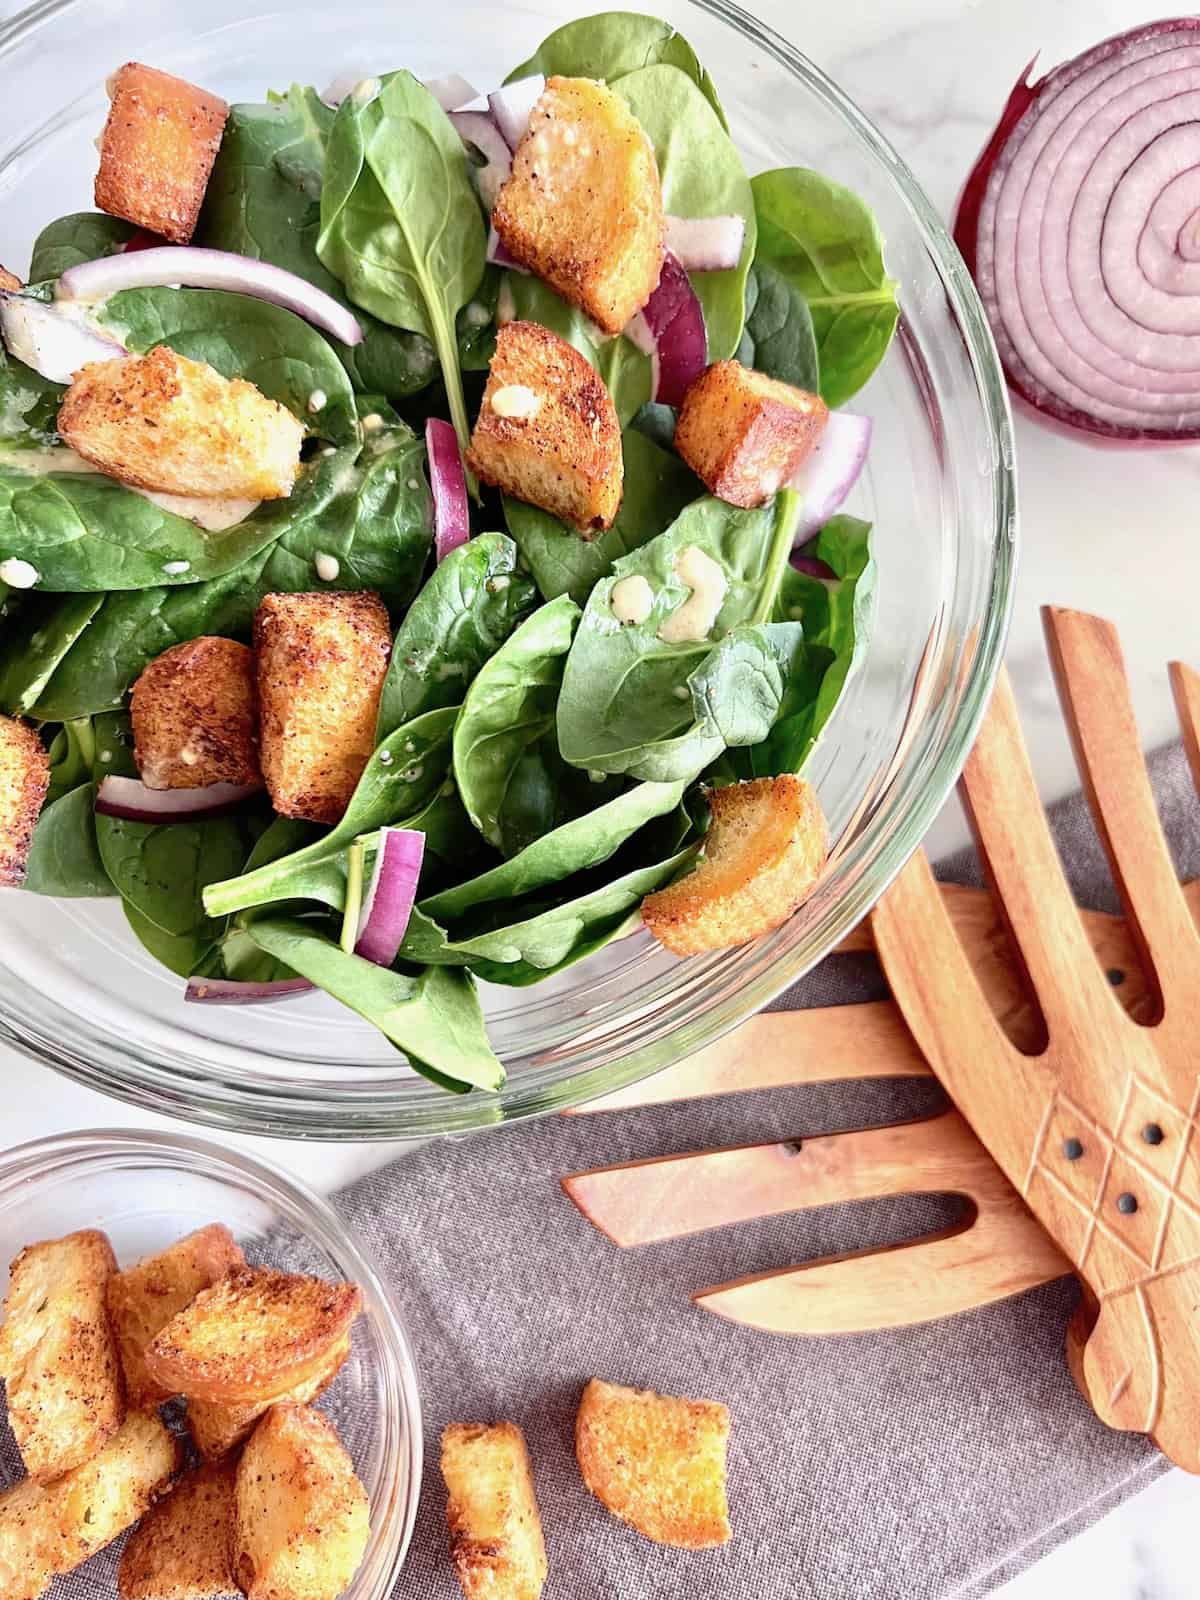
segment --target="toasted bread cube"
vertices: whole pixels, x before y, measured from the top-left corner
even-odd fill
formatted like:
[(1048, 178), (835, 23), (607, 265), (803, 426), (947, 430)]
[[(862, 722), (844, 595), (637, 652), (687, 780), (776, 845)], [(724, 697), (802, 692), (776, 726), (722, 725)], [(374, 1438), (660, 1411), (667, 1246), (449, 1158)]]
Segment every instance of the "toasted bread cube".
[(829, 832), (812, 786), (792, 774), (732, 784), (707, 793), (712, 816), (701, 863), (688, 875), (643, 899), (642, 921), (658, 941), (675, 954), (685, 956), (744, 944), (780, 926), (811, 892), (827, 859)]
[(50, 782), (50, 766), (47, 751), (35, 730), (19, 720), (0, 715), (0, 886), (19, 886), (24, 879), (27, 860), (39, 814)]
[(184, 358), (166, 346), (158, 346), (145, 355), (88, 364), (74, 377), (58, 413), (58, 431), (77, 453), (110, 476), (134, 487), (189, 497), (264, 500), (288, 497), (299, 469), (304, 423), (244, 379), (227, 379), (208, 364)]
[(231, 1451), (248, 1437), (258, 1420), (272, 1404), (287, 1402), (308, 1405), (326, 1391), (351, 1353), (352, 1340), (349, 1331), (342, 1340), (332, 1348), (321, 1369), (300, 1383), (267, 1400), (236, 1403), (223, 1403), (192, 1400), (188, 1402), (187, 1419), (195, 1446), (206, 1460), (218, 1459)]
[(534, 504), (585, 533), (610, 527), (620, 506), (623, 486), (623, 460), (619, 422), (610, 396), (598, 373), (580, 353), (551, 331), (535, 323), (513, 321), (499, 328), (489, 376), (467, 455), (468, 465), (481, 479), (524, 501)]
[(0, 264), (0, 290), (9, 291), (19, 291), (23, 286), (21, 280), (14, 274), (9, 271)]
[(441, 1468), (448, 1492), (447, 1514), (453, 1563), (466, 1600), (539, 1600), (548, 1574), (542, 1526), (525, 1439), (520, 1429), (509, 1421), (489, 1426), (454, 1422), (442, 1434)]
[(324, 1416), (302, 1405), (275, 1405), (258, 1424), (238, 1464), (232, 1553), (236, 1580), (248, 1600), (336, 1600), (350, 1584), (363, 1559), (370, 1536), (368, 1497), (332, 1424)]
[(618, 335), (658, 285), (664, 254), (664, 220), (662, 194), (654, 148), (622, 96), (602, 83), (582, 78), (551, 77), (531, 114), (527, 131), (513, 158), (511, 173), (500, 191), (492, 219), (498, 235), (512, 256), (588, 315), (605, 332)]
[(760, 506), (790, 481), (816, 444), (828, 418), (828, 406), (817, 396), (747, 368), (733, 359), (714, 363), (686, 390), (674, 438), (678, 453), (716, 497), (746, 509)]
[(117, 1434), (93, 1457), (45, 1486), (28, 1477), (0, 1495), (0, 1592), (6, 1600), (37, 1600), (53, 1576), (70, 1572), (114, 1540), (144, 1514), (173, 1477), (180, 1465), (180, 1447), (156, 1414), (131, 1414)]
[(244, 1268), (203, 1290), (156, 1335), (146, 1349), (146, 1365), (151, 1379), (168, 1392), (206, 1401), (249, 1402), (272, 1398), (326, 1370), (332, 1350), (344, 1340), (361, 1308), (361, 1294), (356, 1285), (291, 1274), (267, 1268)]
[(41, 1482), (52, 1480), (92, 1457), (123, 1423), (125, 1408), (119, 1360), (105, 1308), (105, 1288), (117, 1265), (108, 1237), (96, 1230), (86, 1230), (29, 1246), (12, 1262), (4, 1323), (0, 1328), (0, 1373), (5, 1381), (9, 1423), (30, 1477)]
[(211, 1224), (190, 1234), (164, 1250), (110, 1277), (106, 1287), (107, 1306), (125, 1377), (127, 1401), (130, 1408), (151, 1408), (170, 1398), (172, 1392), (153, 1381), (145, 1365), (145, 1350), (153, 1338), (203, 1290), (245, 1265), (243, 1253), (227, 1228), (220, 1224)]
[(391, 630), (386, 607), (374, 591), (266, 595), (253, 622), (260, 718), (260, 757), (262, 770), (275, 810), (281, 815), (331, 824), (339, 820), (374, 749), (378, 707), (391, 649)]
[(576, 1454), (586, 1487), (612, 1512), (654, 1542), (685, 1549), (703, 1549), (727, 1543), (730, 1537), (725, 1478), (730, 1419), (728, 1408), (719, 1402), (671, 1397), (592, 1379), (583, 1392), (576, 1420)]
[(230, 107), (222, 99), (180, 78), (131, 61), (120, 68), (109, 81), (111, 105), (100, 143), (100, 164), (95, 183), (96, 207), (180, 245), (192, 238)]
[(123, 1552), (118, 1575), (119, 1600), (214, 1600), (238, 1593), (231, 1565), (230, 1544), (234, 1522), (236, 1464), (231, 1461), (204, 1465), (182, 1476), (170, 1494), (156, 1502), (132, 1535)]
[(257, 750), (257, 710), (254, 659), (248, 646), (224, 637), (204, 636), (176, 645), (148, 664), (133, 686), (130, 709), (135, 745), (135, 759), (143, 782), (152, 789), (199, 788), (222, 782), (244, 785), (262, 783)]

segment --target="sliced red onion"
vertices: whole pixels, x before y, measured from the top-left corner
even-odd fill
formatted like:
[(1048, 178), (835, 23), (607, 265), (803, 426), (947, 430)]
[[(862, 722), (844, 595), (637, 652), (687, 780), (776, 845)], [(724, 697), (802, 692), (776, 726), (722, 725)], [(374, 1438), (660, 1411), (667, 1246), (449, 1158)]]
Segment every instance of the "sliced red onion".
[(452, 425), (441, 419), (431, 417), (426, 420), (426, 441), (433, 498), (436, 561), (440, 562), (452, 550), (470, 539), (469, 511), (464, 467), (456, 433)]
[(846, 498), (861, 472), (868, 453), (873, 423), (869, 418), (846, 412), (831, 412), (816, 444), (791, 481), (790, 486), (803, 496), (795, 544), (802, 544), (824, 525)]
[(242, 785), (223, 782), (201, 787), (181, 789), (151, 789), (138, 779), (109, 774), (100, 783), (95, 804), (96, 814), (138, 822), (167, 823), (219, 816), (234, 810), (248, 798), (261, 792), (261, 784)]
[(188, 1002), (231, 1005), (265, 1003), (291, 998), (313, 991), (315, 986), (308, 980), (301, 977), (257, 982), (248, 980), (217, 979), (192, 976), (187, 982), (184, 998)]
[(1200, 16), (1147, 25), (1104, 42), (1030, 85), (1027, 67), (960, 198), (954, 235), (978, 284), (1010, 384), (1031, 406), (1071, 427), (1124, 442), (1175, 442), (1200, 438), (1200, 219)]
[(545, 76), (535, 75), (504, 86), (488, 95), (488, 105), (499, 131), (514, 152), (526, 133), (531, 112), (545, 90)]
[(175, 285), (240, 292), (292, 310), (348, 347), (361, 343), (364, 334), (356, 317), (332, 297), (295, 274), (271, 264), (229, 252), (192, 246), (165, 246), (105, 257), (69, 268), (58, 281), (56, 295), (63, 300), (97, 301), (124, 289)]
[(836, 580), (836, 573), (828, 564), (819, 558), (794, 552), (789, 558), (790, 564), (794, 569), (808, 576), (824, 581)]
[(372, 877), (363, 898), (354, 953), (384, 967), (390, 967), (395, 960), (406, 932), (415, 901), (425, 846), (425, 834), (418, 830), (384, 827), (379, 830)]
[(82, 323), (47, 304), (14, 292), (0, 291), (0, 330), (5, 346), (13, 357), (51, 382), (69, 384), (78, 370), (91, 362), (111, 360), (126, 356), (127, 350), (119, 342), (100, 336)]
[(651, 357), (653, 371), (651, 401), (679, 407), (688, 388), (707, 366), (707, 336), (702, 306), (683, 268), (674, 256), (666, 253), (659, 283), (646, 305), (629, 323), (623, 332), (638, 348)]
[(665, 224), (665, 246), (687, 271), (712, 271), (733, 269), (739, 264), (745, 242), (745, 220), (741, 215), (731, 214), (705, 218), (686, 218), (668, 215)]
[(478, 92), (473, 85), (460, 74), (452, 73), (447, 75), (423, 80), (423, 86), (447, 113), (452, 113), (467, 105), (478, 98)]
[(481, 168), (469, 162), (468, 171), (489, 214), (494, 207), (501, 187), (510, 174), (512, 154), (489, 112), (453, 111), (449, 118), (465, 145), (474, 146), (486, 160)]
[(499, 236), (494, 227), (489, 227), (486, 256), (489, 263), (529, 276), (531, 272), (513, 257)]

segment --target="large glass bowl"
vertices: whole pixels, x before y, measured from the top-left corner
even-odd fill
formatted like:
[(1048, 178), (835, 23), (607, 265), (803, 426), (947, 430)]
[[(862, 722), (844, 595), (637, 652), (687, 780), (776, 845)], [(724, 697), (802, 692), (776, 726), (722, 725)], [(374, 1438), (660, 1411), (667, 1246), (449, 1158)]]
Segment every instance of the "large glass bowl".
[[(820, 889), (784, 928), (750, 946), (680, 963), (639, 933), (537, 988), (488, 994), (490, 1035), (510, 1074), (502, 1095), (451, 1097), (412, 1075), (401, 1058), (364, 1024), (320, 995), (255, 1010), (184, 1006), (180, 985), (133, 942), (116, 902), (52, 902), (15, 892), (3, 895), (0, 946), (0, 1028), (34, 1057), (102, 1091), (199, 1122), (254, 1132), (332, 1138), (413, 1137), (474, 1128), (561, 1108), (634, 1080), (698, 1049), (766, 1003), (831, 950), (871, 907), (925, 833), (961, 769), (1001, 657), (1011, 600), (1016, 534), (1011, 421), (991, 338), (969, 277), (940, 220), (903, 163), (837, 87), (788, 43), (725, 0), (648, 0), (689, 39), (713, 73), (750, 172), (793, 163), (814, 166), (859, 192), (879, 217), (905, 312), (894, 350), (855, 405), (875, 419), (870, 465), (850, 508), (873, 519), (880, 581), (869, 650), (809, 766), (838, 845)], [(407, 66), (420, 76), (460, 70), (481, 88), (498, 82), (545, 34), (583, 9), (555, 0), (504, 6), (449, 0), (424, 8), (373, 0), (334, 5), (296, 0), (251, 9), (234, 0), (183, 8), (176, 0), (41, 0), (0, 29), (0, 260), (20, 272), (36, 229), (57, 214), (90, 206), (95, 136), (105, 116), (104, 76), (132, 58), (182, 74), (232, 99), (257, 99), (296, 80), (322, 86), (341, 70)]]

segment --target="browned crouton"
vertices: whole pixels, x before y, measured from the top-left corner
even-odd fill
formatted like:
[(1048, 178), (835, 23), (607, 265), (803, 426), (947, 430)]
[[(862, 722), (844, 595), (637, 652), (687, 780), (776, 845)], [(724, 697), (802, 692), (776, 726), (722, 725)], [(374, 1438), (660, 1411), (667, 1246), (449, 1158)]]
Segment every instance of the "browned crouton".
[(590, 79), (551, 77), (531, 114), (528, 129), (513, 158), (511, 174), (500, 191), (491, 220), (510, 254), (587, 314), (605, 332), (618, 335), (658, 285), (664, 253), (663, 201), (655, 154), (648, 137), (620, 94)]
[(348, 1587), (364, 1556), (370, 1535), (368, 1497), (331, 1422), (305, 1406), (287, 1404), (274, 1406), (256, 1427), (238, 1466), (232, 1551), (235, 1577), (247, 1600), (335, 1600)]
[(237, 1593), (229, 1554), (234, 1521), (236, 1464), (231, 1462), (204, 1465), (184, 1475), (170, 1494), (158, 1501), (135, 1530), (123, 1552), (118, 1575), (119, 1600), (214, 1600)]
[(154, 789), (203, 787), (221, 782), (252, 784), (262, 782), (257, 749), (257, 712), (253, 653), (243, 644), (223, 637), (205, 636), (172, 647), (150, 663), (134, 684), (130, 703), (136, 761), (143, 783)]
[(260, 764), (275, 810), (281, 815), (326, 823), (339, 821), (374, 748), (378, 706), (392, 645), (388, 611), (376, 593), (365, 591), (266, 595), (253, 623), (260, 719)]
[(610, 527), (620, 506), (623, 483), (623, 462), (619, 422), (610, 396), (598, 373), (580, 353), (551, 331), (535, 323), (514, 321), (499, 328), (488, 380), (467, 455), (468, 465), (480, 478), (586, 532)]
[(194, 1400), (188, 1401), (187, 1418), (194, 1444), (206, 1460), (220, 1459), (246, 1439), (263, 1413), (274, 1403), (292, 1402), (307, 1406), (325, 1392), (351, 1353), (352, 1336), (348, 1333), (331, 1350), (322, 1368), (311, 1376), (267, 1400), (236, 1403), (222, 1403)]
[(11, 291), (19, 291), (23, 286), (21, 280), (15, 275), (0, 265), (0, 290)]
[(0, 1373), (5, 1381), (9, 1423), (30, 1477), (42, 1482), (56, 1478), (93, 1456), (121, 1425), (125, 1411), (120, 1367), (105, 1308), (105, 1286), (117, 1267), (108, 1237), (96, 1230), (87, 1230), (29, 1246), (12, 1262), (4, 1323), (0, 1328)]
[(746, 943), (781, 925), (810, 893), (824, 865), (829, 844), (826, 824), (813, 788), (801, 778), (789, 774), (734, 784), (708, 792), (712, 818), (701, 863), (691, 873), (643, 900), (642, 921), (656, 939), (675, 954), (689, 955)]
[(145, 355), (88, 364), (78, 373), (66, 393), (58, 415), (58, 432), (78, 453), (110, 476), (135, 487), (190, 497), (262, 500), (288, 497), (298, 471), (305, 424), (244, 379), (227, 379), (208, 364), (185, 358), (163, 345)]
[(733, 359), (714, 363), (686, 390), (674, 440), (679, 453), (715, 496), (746, 509), (761, 505), (792, 478), (819, 438), (828, 416), (828, 407), (819, 397), (745, 367)]
[(174, 1316), (187, 1307), (198, 1293), (245, 1264), (243, 1254), (227, 1227), (212, 1224), (198, 1230), (164, 1250), (109, 1278), (106, 1291), (107, 1306), (125, 1377), (127, 1401), (131, 1408), (150, 1408), (171, 1397), (172, 1392), (151, 1380), (143, 1355), (150, 1342)]
[(49, 758), (41, 739), (31, 727), (13, 718), (0, 715), (0, 886), (17, 886), (24, 880), (27, 859), (37, 821), (50, 781)]
[(466, 1600), (539, 1600), (548, 1572), (541, 1521), (526, 1444), (521, 1430), (509, 1421), (489, 1426), (454, 1422), (442, 1434), (441, 1466), (448, 1493), (447, 1515), (453, 1563)]
[(111, 107), (100, 142), (100, 164), (95, 183), (95, 205), (177, 244), (187, 244), (192, 237), (229, 110), (225, 101), (180, 78), (137, 63), (127, 63), (110, 78)]
[(670, 1397), (593, 1379), (585, 1386), (576, 1418), (576, 1453), (586, 1486), (607, 1508), (652, 1541), (685, 1549), (703, 1549), (727, 1543), (730, 1538), (725, 1479), (730, 1419), (728, 1408), (718, 1402)]

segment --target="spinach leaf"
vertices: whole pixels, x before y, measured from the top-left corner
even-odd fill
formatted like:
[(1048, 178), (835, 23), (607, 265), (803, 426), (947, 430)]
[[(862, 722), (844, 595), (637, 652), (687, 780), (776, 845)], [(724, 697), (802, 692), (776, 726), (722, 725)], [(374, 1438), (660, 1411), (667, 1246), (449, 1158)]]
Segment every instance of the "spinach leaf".
[(744, 365), (815, 394), (821, 393), (816, 338), (808, 305), (798, 289), (780, 272), (764, 260), (757, 259), (747, 282), (747, 317), (736, 358)]
[(0, 709), (12, 715), (27, 715), (36, 703), (56, 669), (78, 640), (101, 606), (104, 597), (98, 594), (73, 595), (64, 599), (38, 594), (30, 596), (19, 617), (0, 639)]
[(78, 212), (56, 219), (43, 228), (34, 242), (28, 280), (33, 283), (57, 278), (71, 267), (117, 253), (138, 230), (134, 224), (102, 213)]
[(117, 892), (108, 876), (97, 846), (94, 812), (95, 787), (90, 779), (62, 795), (44, 808), (35, 829), (24, 882), (25, 889), (39, 894), (74, 898), (111, 896)]
[(685, 505), (705, 493), (703, 485), (678, 457), (660, 448), (642, 433), (627, 427), (623, 437), (624, 469), (624, 496), (612, 528), (587, 539), (545, 511), (506, 496), (503, 507), (509, 530), (546, 600), (565, 594), (583, 607), (595, 583), (610, 572), (613, 562), (645, 544), (669, 526)]
[(217, 949), (217, 935), (213, 924), (203, 921), (198, 927), (179, 934), (167, 933), (148, 918), (129, 900), (123, 900), (122, 907), (128, 925), (143, 947), (162, 965), (177, 976), (188, 978)]
[(44, 804), (44, 808), (83, 783), (91, 781), (95, 764), (95, 740), (91, 719), (86, 717), (61, 725), (49, 747), (50, 769), (50, 782)]
[(673, 453), (678, 417), (677, 409), (659, 402), (647, 402), (641, 406), (635, 414), (630, 427), (666, 452)]
[(38, 450), (57, 442), (57, 415), (66, 387), (51, 382), (10, 356), (0, 343), (0, 437), (7, 449), (16, 446)]
[(756, 175), (751, 184), (758, 223), (757, 263), (774, 267), (804, 298), (810, 310), (818, 348), (822, 398), (832, 407), (842, 405), (862, 387), (885, 355), (899, 316), (895, 283), (887, 274), (883, 257), (883, 242), (873, 215), (855, 194), (821, 175), (803, 168), (784, 168)]
[(767, 737), (783, 706), (791, 684), (804, 666), (804, 632), (799, 622), (781, 622), (737, 627), (721, 639), (687, 680), (697, 729), (702, 735), (719, 738), (725, 748), (754, 746)]
[(484, 533), (455, 549), (436, 567), (408, 611), (397, 632), (380, 703), (377, 738), (383, 738), (401, 724), (429, 710), (461, 703), (469, 683), (536, 602), (536, 593), (529, 579), (517, 571), (517, 547), (504, 534)]
[[(472, 825), (453, 779), (449, 778), (432, 800), (421, 810), (405, 820), (404, 826), (426, 834), (426, 852), (422, 878), (445, 879), (449, 868), (454, 879), (478, 870), (485, 861), (494, 861), (495, 854)], [(431, 854), (439, 860), (430, 861)]]

